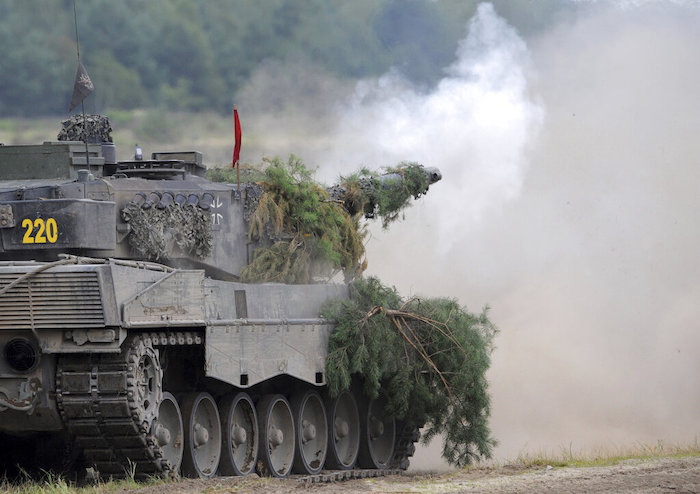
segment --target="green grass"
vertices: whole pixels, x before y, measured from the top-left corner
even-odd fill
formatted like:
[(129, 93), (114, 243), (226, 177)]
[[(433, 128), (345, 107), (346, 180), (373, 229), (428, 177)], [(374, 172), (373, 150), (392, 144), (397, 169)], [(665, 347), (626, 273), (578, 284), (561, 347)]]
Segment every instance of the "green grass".
[(99, 481), (94, 483), (78, 485), (62, 476), (46, 472), (40, 477), (32, 477), (25, 472), (22, 479), (11, 481), (6, 479), (0, 480), (0, 493), (5, 494), (104, 494), (134, 490), (144, 487), (153, 485), (166, 484), (173, 481), (157, 477), (150, 477), (146, 480), (137, 481), (132, 472), (127, 472), (127, 478), (116, 480)]
[(54, 118), (41, 118), (37, 119), (15, 118), (6, 118), (0, 119), (0, 142), (6, 145), (21, 144), (40, 144), (46, 141), (55, 141), (61, 126), (61, 116)]
[(62, 477), (55, 477), (40, 481), (23, 481), (19, 483), (4, 482), (0, 483), (0, 493), (15, 494), (105, 494), (117, 492), (122, 492), (128, 490), (136, 490), (158, 482), (165, 483), (165, 480), (137, 482), (132, 480), (111, 480), (90, 485), (80, 486), (68, 481)]

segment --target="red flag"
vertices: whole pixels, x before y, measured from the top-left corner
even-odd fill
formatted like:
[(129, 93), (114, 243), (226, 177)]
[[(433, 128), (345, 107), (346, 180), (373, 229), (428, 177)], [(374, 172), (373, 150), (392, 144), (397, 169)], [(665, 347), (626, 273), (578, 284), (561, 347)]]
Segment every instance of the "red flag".
[(235, 134), (235, 142), (233, 154), (233, 167), (235, 168), (239, 161), (241, 145), (242, 137), (242, 131), (237, 109), (236, 105), (234, 105), (234, 112)]

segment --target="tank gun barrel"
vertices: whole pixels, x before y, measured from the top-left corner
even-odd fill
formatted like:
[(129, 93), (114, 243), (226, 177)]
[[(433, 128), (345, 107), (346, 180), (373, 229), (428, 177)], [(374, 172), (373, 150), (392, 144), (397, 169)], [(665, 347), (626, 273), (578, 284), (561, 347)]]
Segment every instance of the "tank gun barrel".
[(382, 175), (376, 175), (364, 171), (360, 175), (344, 179), (341, 183), (327, 189), (331, 200), (341, 203), (352, 216), (362, 212), (366, 218), (383, 217), (385, 225), (396, 217), (399, 211), (408, 206), (411, 197), (416, 199), (428, 192), (429, 186), (441, 180), (442, 175), (439, 169), (434, 167), (425, 167), (416, 163), (404, 163)]
[[(438, 182), (442, 179), (442, 175), (439, 169), (435, 167), (424, 167), (421, 165), (417, 165), (425, 175), (429, 185)], [(377, 179), (382, 185), (402, 182), (404, 179), (404, 174), (399, 171), (379, 175)]]

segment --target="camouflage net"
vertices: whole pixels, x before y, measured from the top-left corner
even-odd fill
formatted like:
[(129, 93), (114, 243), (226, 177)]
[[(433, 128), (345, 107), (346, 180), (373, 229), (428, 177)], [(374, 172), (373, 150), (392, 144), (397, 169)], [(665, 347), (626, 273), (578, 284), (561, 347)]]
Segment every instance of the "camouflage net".
[(96, 114), (90, 115), (85, 115), (85, 121), (82, 114), (75, 114), (62, 122), (62, 128), (56, 138), (60, 141), (85, 141), (85, 134), (84, 121), (86, 122), (87, 138), (88, 143), (112, 142), (111, 134), (112, 130), (109, 119), (105, 116)]
[(153, 261), (169, 259), (175, 246), (188, 256), (201, 259), (210, 255), (212, 246), (212, 223), (210, 214), (202, 209), (193, 205), (183, 206), (176, 204), (171, 204), (162, 209), (154, 207), (145, 209), (131, 201), (121, 212), (123, 219), (131, 226), (128, 240), (131, 247), (139, 256)]

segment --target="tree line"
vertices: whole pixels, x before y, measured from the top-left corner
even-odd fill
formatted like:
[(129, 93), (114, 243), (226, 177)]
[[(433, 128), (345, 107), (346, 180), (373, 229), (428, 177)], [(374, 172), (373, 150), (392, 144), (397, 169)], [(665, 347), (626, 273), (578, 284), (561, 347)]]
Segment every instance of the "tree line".
[[(256, 67), (265, 60), (307, 63), (338, 78), (358, 78), (381, 74), (393, 67), (418, 84), (429, 85), (444, 75), (441, 70), (451, 61), (469, 18), (474, 14), (479, 0), (109, 0), (75, 0), (82, 60), (96, 88), (89, 101), (92, 111), (162, 106), (173, 110), (229, 112), (236, 93), (249, 79)], [(4, 47), (0, 60), (0, 117), (54, 115), (66, 114), (77, 67), (73, 0), (0, 0), (0, 46)], [(532, 2), (494, 1), (497, 10), (526, 34), (539, 30), (562, 5), (556, 0)]]

